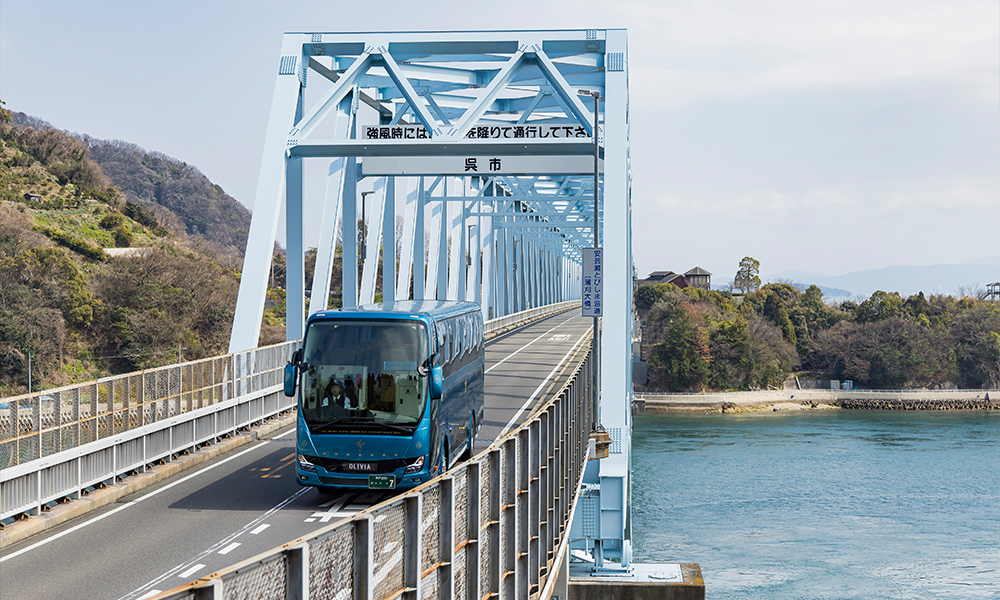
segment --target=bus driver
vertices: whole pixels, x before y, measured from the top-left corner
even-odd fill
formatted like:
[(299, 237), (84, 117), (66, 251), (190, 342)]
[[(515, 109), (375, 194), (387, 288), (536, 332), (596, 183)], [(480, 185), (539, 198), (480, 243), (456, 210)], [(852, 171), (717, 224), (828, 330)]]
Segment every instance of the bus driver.
[[(326, 407), (332, 404), (348, 410), (358, 408), (357, 404), (357, 394), (345, 394), (345, 388), (336, 379), (331, 377), (331, 378), (325, 389), (326, 393), (321, 405), (322, 407)], [(353, 380), (347, 380), (352, 385), (348, 386), (353, 389)]]

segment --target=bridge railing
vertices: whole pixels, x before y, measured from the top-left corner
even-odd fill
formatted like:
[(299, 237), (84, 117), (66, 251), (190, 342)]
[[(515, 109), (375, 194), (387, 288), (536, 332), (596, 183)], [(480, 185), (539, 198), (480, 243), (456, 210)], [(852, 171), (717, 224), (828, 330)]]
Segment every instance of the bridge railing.
[(155, 596), (160, 600), (228, 600), (247, 599), (278, 600), (358, 598), (363, 600), (445, 598), (476, 600), (487, 597), (504, 599), (545, 597), (556, 579), (560, 560), (567, 560), (569, 531), (587, 457), (590, 428), (590, 356), (589, 352), (563, 389), (530, 419), (479, 455), (418, 488), (348, 518), (201, 579)]
[[(114, 480), (119, 474), (145, 470), (148, 465), (294, 407), (296, 401), (281, 394), (283, 366), (302, 341), (294, 341), (237, 353), (132, 373), (0, 400), (0, 520), (20, 514), (38, 514), (46, 503), (79, 496), (84, 489)], [(539, 307), (485, 322), (488, 338), (579, 305), (578, 300)]]
[(487, 338), (493, 337), (536, 320), (580, 306), (580, 300), (573, 300), (539, 307), (486, 321), (484, 327)]
[(178, 364), (10, 398), (0, 402), (0, 519), (26, 513), (38, 514), (45, 504), (67, 497), (78, 497), (84, 489), (114, 480), (119, 474), (143, 470), (154, 461), (169, 460), (176, 454), (294, 407), (295, 401), (281, 394), (283, 366), (301, 342), (295, 341), (224, 356)]

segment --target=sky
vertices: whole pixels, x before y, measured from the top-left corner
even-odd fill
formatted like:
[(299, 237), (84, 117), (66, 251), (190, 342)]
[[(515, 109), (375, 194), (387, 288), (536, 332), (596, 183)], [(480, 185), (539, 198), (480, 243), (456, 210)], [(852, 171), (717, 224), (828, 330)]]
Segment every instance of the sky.
[(45, 119), (59, 128), (100, 138), (125, 140), (194, 165), (243, 204), (252, 206), (283, 31), (363, 31), (513, 29), (627, 28), (629, 41), (633, 248), (638, 276), (657, 270), (685, 271), (697, 265), (712, 272), (715, 285), (732, 279), (743, 256), (759, 259), (764, 280), (793, 272), (832, 275), (898, 265), (916, 266), (1000, 259), (1000, 4), (995, 0), (883, 0), (629, 1), (612, 3), (583, 0), (430, 3), (242, 0), (149, 2), (5, 0), (0, 5), (0, 96), (7, 108)]

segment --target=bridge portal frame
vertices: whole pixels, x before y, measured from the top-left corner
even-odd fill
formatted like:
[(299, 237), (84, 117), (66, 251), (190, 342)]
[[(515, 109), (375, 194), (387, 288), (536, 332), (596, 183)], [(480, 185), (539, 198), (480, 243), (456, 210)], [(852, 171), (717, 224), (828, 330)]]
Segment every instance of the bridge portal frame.
[[(306, 314), (304, 224), (321, 214), (319, 242), (308, 314), (328, 308), (339, 230), (343, 240), (359, 240), (342, 244), (342, 306), (373, 302), (380, 274), (384, 300), (415, 298), (464, 299), (481, 302), (486, 320), (581, 296), (581, 249), (593, 243), (594, 210), (593, 135), (598, 136), (604, 161), (599, 196), (607, 210), (598, 210), (606, 261), (604, 311), (601, 339), (601, 421), (615, 439), (611, 456), (588, 467), (588, 486), (600, 506), (582, 530), (587, 552), (629, 563), (628, 513), (631, 415), (632, 278), (627, 49), (625, 30), (592, 30), (356, 33), (285, 33), (282, 46), (229, 351), (257, 346), (278, 225), (284, 208), (286, 245), (286, 315), (286, 340), (302, 338)], [(445, 163), (484, 157), (544, 161), (549, 171), (524, 165), (504, 172), (457, 172)], [(593, 114), (579, 94), (597, 90), (603, 99), (603, 125), (595, 133)], [(325, 177), (325, 192), (310, 187), (306, 162), (319, 160)], [(366, 220), (359, 226), (359, 203)]]

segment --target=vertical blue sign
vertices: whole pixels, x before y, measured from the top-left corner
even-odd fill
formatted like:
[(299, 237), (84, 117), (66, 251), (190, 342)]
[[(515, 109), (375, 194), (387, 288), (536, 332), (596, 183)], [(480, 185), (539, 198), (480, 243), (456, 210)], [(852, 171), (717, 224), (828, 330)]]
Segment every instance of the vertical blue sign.
[(583, 248), (582, 311), (582, 317), (603, 317), (603, 248)]

